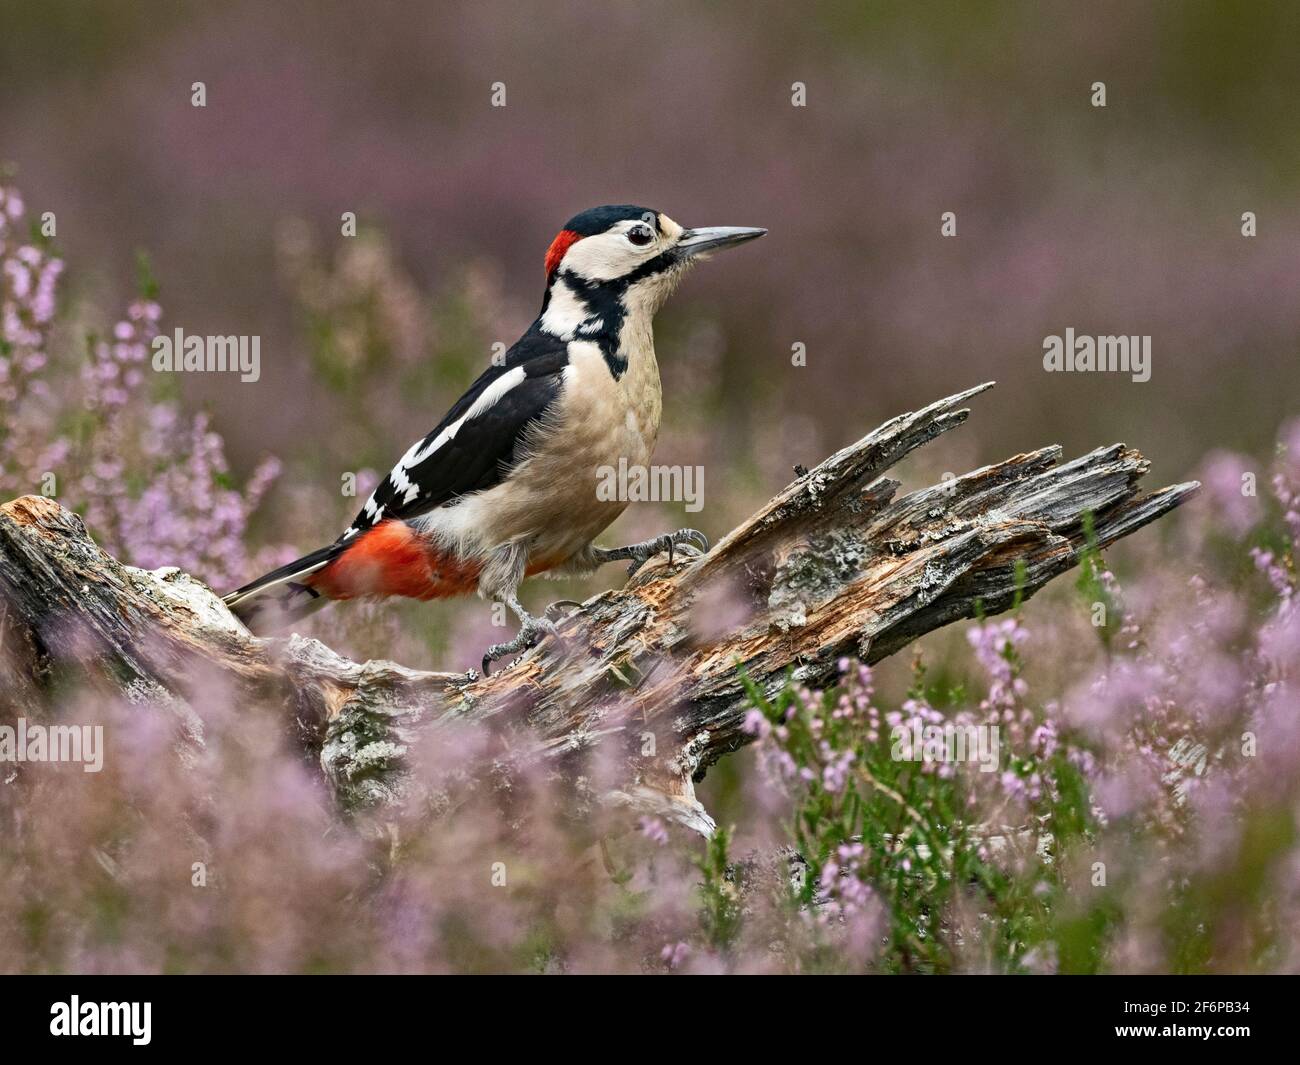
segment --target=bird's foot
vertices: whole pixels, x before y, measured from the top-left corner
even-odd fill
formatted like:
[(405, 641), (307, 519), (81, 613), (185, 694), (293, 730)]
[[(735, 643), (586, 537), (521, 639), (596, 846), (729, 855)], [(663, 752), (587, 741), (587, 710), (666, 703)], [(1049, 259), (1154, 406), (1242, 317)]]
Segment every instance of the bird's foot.
[(505, 656), (522, 652), (535, 646), (546, 636), (560, 637), (557, 624), (548, 618), (540, 618), (525, 614), (519, 633), (510, 641), (491, 645), (486, 651), (482, 660), (482, 672), (485, 677), (489, 675), (491, 663)]
[(628, 577), (633, 576), (647, 560), (666, 551), (671, 566), (677, 545), (687, 546), (700, 555), (709, 551), (709, 540), (702, 532), (692, 529), (681, 529), (640, 543), (613, 549), (598, 549), (598, 556), (602, 562), (628, 559), (632, 562), (628, 570)]

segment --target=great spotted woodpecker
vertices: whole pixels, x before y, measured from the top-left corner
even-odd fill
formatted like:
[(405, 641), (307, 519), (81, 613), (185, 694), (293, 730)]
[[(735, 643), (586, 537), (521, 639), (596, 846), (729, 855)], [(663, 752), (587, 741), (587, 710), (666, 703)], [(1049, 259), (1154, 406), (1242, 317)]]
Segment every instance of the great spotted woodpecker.
[(329, 600), (397, 596), (427, 600), (471, 593), (506, 603), (522, 624), (515, 639), (489, 647), (482, 662), (485, 674), (495, 659), (526, 649), (556, 628), (550, 619), (531, 616), (518, 601), (518, 586), (527, 575), (588, 573), (607, 561), (630, 560), (634, 569), (653, 555), (683, 543), (708, 550), (704, 535), (688, 528), (624, 548), (602, 549), (592, 543), (624, 510), (627, 502), (600, 498), (597, 470), (648, 465), (659, 429), (662, 403), (651, 321), (690, 264), (711, 252), (760, 237), (764, 229), (728, 227), (685, 229), (661, 212), (625, 205), (593, 208), (574, 216), (553, 240), (545, 257), (546, 287), (541, 314), (499, 363), (486, 369), (430, 433), (409, 448), (337, 541), (263, 576), (225, 597), (225, 604), (254, 631), (272, 630), (302, 617)]

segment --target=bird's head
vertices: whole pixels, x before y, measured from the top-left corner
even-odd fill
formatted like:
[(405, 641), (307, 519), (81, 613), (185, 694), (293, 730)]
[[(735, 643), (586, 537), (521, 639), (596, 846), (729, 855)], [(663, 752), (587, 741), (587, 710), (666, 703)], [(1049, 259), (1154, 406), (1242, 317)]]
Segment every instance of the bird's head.
[(763, 235), (766, 229), (738, 227), (685, 228), (660, 211), (629, 205), (591, 208), (571, 218), (550, 245), (545, 261), (547, 288), (541, 324), (551, 332), (573, 335), (584, 322), (610, 326), (611, 311), (619, 318), (655, 314), (688, 266), (723, 248), (733, 247)]

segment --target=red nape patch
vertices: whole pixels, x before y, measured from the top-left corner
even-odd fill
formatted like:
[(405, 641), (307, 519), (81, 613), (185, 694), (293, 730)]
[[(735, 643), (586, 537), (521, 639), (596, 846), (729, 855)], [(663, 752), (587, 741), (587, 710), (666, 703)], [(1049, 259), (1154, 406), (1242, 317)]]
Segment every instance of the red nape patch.
[(366, 597), (406, 597), (424, 600), (468, 594), (475, 589), (481, 565), (457, 559), (436, 549), (402, 521), (388, 520), (360, 535), (344, 553), (303, 582), (332, 600)]
[(565, 229), (561, 231), (552, 242), (546, 256), (545, 262), (547, 279), (549, 280), (559, 265), (567, 251), (573, 244), (582, 239), (582, 235), (574, 231)]

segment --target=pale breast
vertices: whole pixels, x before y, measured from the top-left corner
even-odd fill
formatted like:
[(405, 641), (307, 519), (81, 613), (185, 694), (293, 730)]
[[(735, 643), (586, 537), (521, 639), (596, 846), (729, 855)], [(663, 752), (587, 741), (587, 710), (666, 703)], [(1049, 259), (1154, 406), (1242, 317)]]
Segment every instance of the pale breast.
[(628, 368), (616, 382), (597, 344), (589, 342), (572, 343), (561, 398), (542, 430), (534, 434), (531, 454), (502, 485), (464, 500), (438, 517), (439, 531), (479, 554), (506, 543), (526, 543), (531, 562), (557, 565), (588, 544), (623, 512), (628, 500), (609, 497), (609, 477), (620, 469), (650, 464), (663, 410), (659, 376), (652, 345), (630, 353)]

